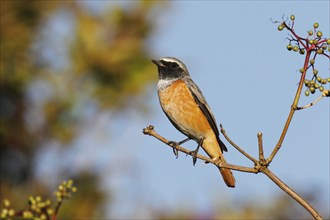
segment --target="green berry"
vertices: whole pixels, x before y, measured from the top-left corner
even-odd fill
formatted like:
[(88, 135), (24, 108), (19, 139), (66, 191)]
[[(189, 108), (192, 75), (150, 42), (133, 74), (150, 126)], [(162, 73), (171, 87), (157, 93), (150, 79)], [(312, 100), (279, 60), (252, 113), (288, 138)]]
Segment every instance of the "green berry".
[(293, 48), (293, 47), (290, 43), (288, 46), (287, 44), (287, 48), (290, 52)]
[(327, 39), (327, 44), (330, 45), (330, 38)]
[(316, 88), (314, 89), (318, 89), (319, 88), (319, 84), (315, 83), (314, 87)]
[(312, 66), (315, 62), (315, 60), (313, 59), (312, 60), (311, 58), (310, 63)]
[(295, 20), (295, 16), (293, 15), (291, 15), (290, 18), (292, 21)]
[(314, 40), (313, 39), (309, 39), (308, 42), (309, 44), (313, 44), (314, 42)]
[(310, 91), (308, 90), (305, 91), (305, 96), (309, 96), (310, 95)]
[(314, 69), (313, 72), (314, 75), (317, 75), (318, 74), (318, 70), (316, 69)]
[(314, 87), (310, 87), (309, 89), (312, 94), (316, 93), (315, 92), (315, 88)]
[(301, 68), (300, 71), (300, 73), (303, 73), (304, 72), (304, 68)]
[(317, 76), (316, 79), (320, 84), (322, 80), (323, 79), (319, 76)]
[(327, 49), (327, 45), (325, 44), (323, 44), (321, 48), (324, 50), (326, 50)]
[(314, 45), (317, 45), (318, 44), (318, 40), (314, 39), (313, 42)]
[(281, 23), (278, 27), (278, 30), (281, 31), (283, 30), (285, 26), (282, 24)]
[(322, 48), (319, 48), (317, 51), (318, 54), (323, 54), (323, 52), (324, 52)]
[(327, 80), (326, 79), (322, 79), (321, 82), (321, 84), (326, 84), (327, 82)]
[(318, 28), (319, 27), (319, 23), (315, 22), (313, 26), (314, 28)]
[(315, 81), (313, 80), (312, 81), (311, 79), (310, 84), (312, 87), (315, 85)]
[(308, 33), (309, 36), (312, 36), (313, 35), (313, 31), (311, 30), (309, 30)]
[(320, 92), (323, 92), (324, 91), (324, 87), (322, 86), (320, 86), (319, 89)]
[(298, 46), (294, 46), (293, 49), (293, 51), (297, 52), (299, 50)]
[(303, 55), (304, 53), (305, 55), (305, 51), (302, 47), (302, 49), (299, 49), (299, 53)]
[(309, 84), (309, 80), (305, 79), (304, 82), (306, 87), (307, 86), (308, 87), (310, 83)]
[(321, 38), (323, 35), (324, 34), (320, 31), (317, 31), (317, 37)]
[(327, 83), (328, 81), (330, 84), (330, 77), (328, 77), (327, 79)]

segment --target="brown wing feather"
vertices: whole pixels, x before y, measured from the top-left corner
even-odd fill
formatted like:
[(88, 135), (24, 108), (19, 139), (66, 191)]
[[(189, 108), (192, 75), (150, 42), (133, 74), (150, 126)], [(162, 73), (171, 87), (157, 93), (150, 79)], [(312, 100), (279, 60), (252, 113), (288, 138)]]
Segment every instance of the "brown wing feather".
[(219, 135), (219, 131), (217, 127), (215, 119), (212, 113), (210, 108), (207, 103), (202, 93), (196, 84), (190, 79), (187, 79), (185, 80), (188, 85), (188, 87), (197, 104), (203, 113), (206, 117), (210, 125), (216, 136), (218, 142), (222, 151), (227, 151), (227, 149), (223, 142), (220, 140)]

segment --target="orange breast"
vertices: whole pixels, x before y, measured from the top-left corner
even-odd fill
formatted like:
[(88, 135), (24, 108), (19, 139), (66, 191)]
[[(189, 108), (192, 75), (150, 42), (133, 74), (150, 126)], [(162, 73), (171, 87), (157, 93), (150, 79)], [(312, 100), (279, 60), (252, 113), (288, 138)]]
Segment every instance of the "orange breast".
[(162, 108), (175, 124), (177, 124), (186, 135), (194, 137), (195, 140), (199, 140), (200, 138), (208, 136), (210, 132), (213, 133), (213, 131), (206, 118), (196, 103), (192, 95), (183, 80), (177, 80), (165, 89), (158, 91), (159, 98)]

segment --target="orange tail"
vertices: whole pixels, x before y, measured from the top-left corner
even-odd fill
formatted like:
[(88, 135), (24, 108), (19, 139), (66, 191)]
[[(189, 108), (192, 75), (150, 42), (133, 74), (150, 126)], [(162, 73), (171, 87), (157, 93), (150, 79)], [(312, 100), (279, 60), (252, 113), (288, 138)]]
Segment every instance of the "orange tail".
[(224, 181), (228, 187), (230, 187), (234, 188), (235, 186), (235, 179), (230, 169), (220, 168), (219, 169)]

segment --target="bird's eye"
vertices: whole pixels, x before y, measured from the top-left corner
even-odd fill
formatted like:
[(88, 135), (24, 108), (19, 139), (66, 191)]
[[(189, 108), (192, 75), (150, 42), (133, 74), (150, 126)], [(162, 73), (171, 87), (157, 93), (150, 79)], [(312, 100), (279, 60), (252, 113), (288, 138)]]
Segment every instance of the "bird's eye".
[(179, 65), (177, 63), (173, 62), (172, 61), (171, 66), (174, 70), (175, 69), (179, 67)]

